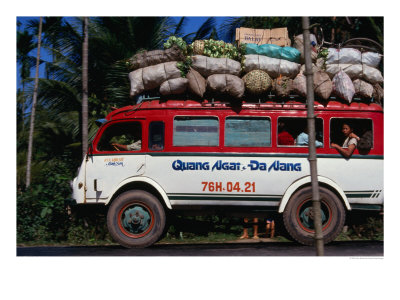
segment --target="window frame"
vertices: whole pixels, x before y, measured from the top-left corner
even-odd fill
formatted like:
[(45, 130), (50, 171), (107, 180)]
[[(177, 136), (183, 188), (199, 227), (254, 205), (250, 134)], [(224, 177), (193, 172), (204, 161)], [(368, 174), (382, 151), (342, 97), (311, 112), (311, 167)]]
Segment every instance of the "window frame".
[[(108, 122), (105, 124), (101, 131), (99, 131), (95, 138), (93, 142), (93, 146), (95, 153), (108, 153), (112, 154), (121, 153), (134, 153), (143, 152), (144, 150), (144, 139), (143, 141), (144, 133), (144, 125), (142, 121), (143, 120), (117, 120), (119, 121)], [(118, 151), (114, 149), (112, 150), (101, 150), (98, 148), (101, 140), (104, 135), (110, 128), (114, 126), (118, 126), (122, 124), (126, 124), (127, 123), (136, 123), (140, 125), (141, 145), (141, 149), (139, 150), (118, 150)]]
[[(216, 148), (220, 147), (220, 140), (221, 130), (220, 119), (218, 116), (214, 115), (174, 115), (172, 121), (172, 147), (199, 147)], [(203, 119), (215, 119), (217, 122), (217, 145), (176, 145), (174, 144), (175, 140), (175, 120), (178, 118), (182, 118)]]
[[(295, 144), (293, 145), (282, 145), (278, 143), (278, 126), (279, 120), (280, 118), (291, 119), (304, 119), (306, 122), (307, 125), (307, 117), (289, 116), (278, 116), (276, 119), (276, 146), (279, 148), (304, 148), (309, 146), (307, 145), (297, 145), (296, 142), (297, 136), (293, 138), (295, 142)], [(315, 119), (323, 120), (322, 121), (322, 143), (323, 145), (320, 147), (316, 147), (316, 149), (321, 149), (325, 147), (325, 143), (324, 142), (325, 138), (325, 134), (324, 118), (320, 117), (315, 117)]]
[[(368, 120), (371, 122), (372, 138), (372, 146), (370, 150), (370, 151), (374, 149), (375, 143), (375, 138), (374, 121), (372, 118), (364, 117), (330, 117), (329, 120), (329, 130), (328, 134), (329, 138), (329, 147), (330, 149), (334, 149), (331, 145), (331, 144), (333, 141), (331, 139), (331, 123), (333, 119), (352, 120)], [(341, 147), (342, 147), (342, 145), (338, 145)], [(360, 138), (362, 137), (360, 136), (359, 136)], [(355, 133), (358, 134), (360, 133)]]
[[(248, 115), (229, 115), (225, 117), (225, 118), (223, 126), (223, 138), (222, 136), (223, 143), (223, 147), (228, 148), (271, 148), (272, 146), (272, 120), (271, 116)], [(247, 146), (233, 145), (227, 145), (226, 142), (226, 132), (227, 132), (226, 128), (227, 120), (230, 119), (234, 119), (245, 118), (251, 119), (249, 118), (258, 119), (264, 119), (269, 120), (270, 127), (269, 129), (269, 133), (270, 137), (269, 144), (268, 146), (251, 146), (245, 145)]]

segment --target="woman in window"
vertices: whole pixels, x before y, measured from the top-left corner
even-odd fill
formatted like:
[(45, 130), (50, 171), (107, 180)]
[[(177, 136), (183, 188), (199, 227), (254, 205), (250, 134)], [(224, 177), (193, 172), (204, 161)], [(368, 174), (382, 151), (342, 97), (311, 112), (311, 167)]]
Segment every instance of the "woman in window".
[(331, 142), (331, 147), (335, 149), (346, 158), (350, 158), (352, 155), (357, 146), (357, 142), (361, 139), (353, 132), (353, 127), (348, 123), (343, 123), (342, 128), (342, 132), (346, 138), (341, 148), (338, 144), (332, 143)]

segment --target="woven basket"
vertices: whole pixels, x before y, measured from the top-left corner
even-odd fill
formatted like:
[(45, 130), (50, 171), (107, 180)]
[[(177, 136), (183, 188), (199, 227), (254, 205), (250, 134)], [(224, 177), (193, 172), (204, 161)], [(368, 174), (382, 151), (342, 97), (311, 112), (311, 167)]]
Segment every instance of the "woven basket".
[(204, 40), (197, 40), (195, 41), (194, 41), (192, 45), (193, 47), (193, 54), (196, 55), (203, 55), (204, 51), (204, 48), (205, 44)]
[(272, 79), (271, 78), (268, 74), (267, 72), (260, 70), (254, 70), (248, 73), (242, 78), (245, 84), (246, 89), (249, 93), (257, 95), (260, 94), (267, 92), (270, 88), (272, 83)]

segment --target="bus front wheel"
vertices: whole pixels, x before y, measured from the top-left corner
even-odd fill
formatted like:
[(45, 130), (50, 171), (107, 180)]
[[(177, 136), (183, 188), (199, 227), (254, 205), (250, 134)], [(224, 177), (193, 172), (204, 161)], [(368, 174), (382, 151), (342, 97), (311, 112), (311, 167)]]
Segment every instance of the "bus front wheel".
[[(283, 220), (286, 229), (292, 238), (305, 245), (313, 245), (315, 232), (314, 225), (314, 217), (312, 199), (312, 191), (311, 187), (307, 187), (296, 192), (291, 198), (283, 214)], [(319, 188), (320, 195), (322, 230), (325, 244), (331, 242), (339, 235), (343, 228), (345, 220), (345, 210), (339, 198), (331, 191), (323, 187)]]
[(164, 209), (162, 205), (155, 196), (145, 191), (137, 190), (132, 190), (123, 193), (116, 198), (112, 203), (107, 214), (107, 227), (112, 238), (121, 245), (128, 248), (139, 247), (147, 247), (157, 242), (164, 231), (166, 221), (166, 217)]

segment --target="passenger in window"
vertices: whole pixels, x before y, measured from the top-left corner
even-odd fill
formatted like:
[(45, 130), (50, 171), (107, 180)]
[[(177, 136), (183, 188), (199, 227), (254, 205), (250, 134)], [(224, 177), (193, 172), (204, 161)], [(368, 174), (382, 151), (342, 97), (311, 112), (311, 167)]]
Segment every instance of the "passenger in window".
[(141, 140), (139, 140), (137, 141), (132, 143), (128, 145), (124, 145), (116, 143), (112, 143), (111, 145), (118, 151), (136, 151), (141, 150)]
[(354, 134), (352, 125), (348, 123), (343, 123), (342, 128), (342, 132), (346, 138), (342, 146), (342, 147), (337, 144), (333, 143), (331, 143), (331, 147), (335, 149), (346, 158), (350, 158), (352, 155), (357, 146), (357, 144), (360, 139), (356, 134)]
[(294, 139), (292, 136), (286, 129), (285, 123), (282, 121), (278, 121), (278, 145), (294, 145), (295, 143)]
[[(307, 146), (309, 143), (309, 137), (307, 131), (307, 126), (305, 126), (302, 132), (297, 136), (296, 141), (296, 145), (299, 146)], [(316, 147), (323, 147), (323, 143), (319, 141), (316, 139), (315, 141)]]

